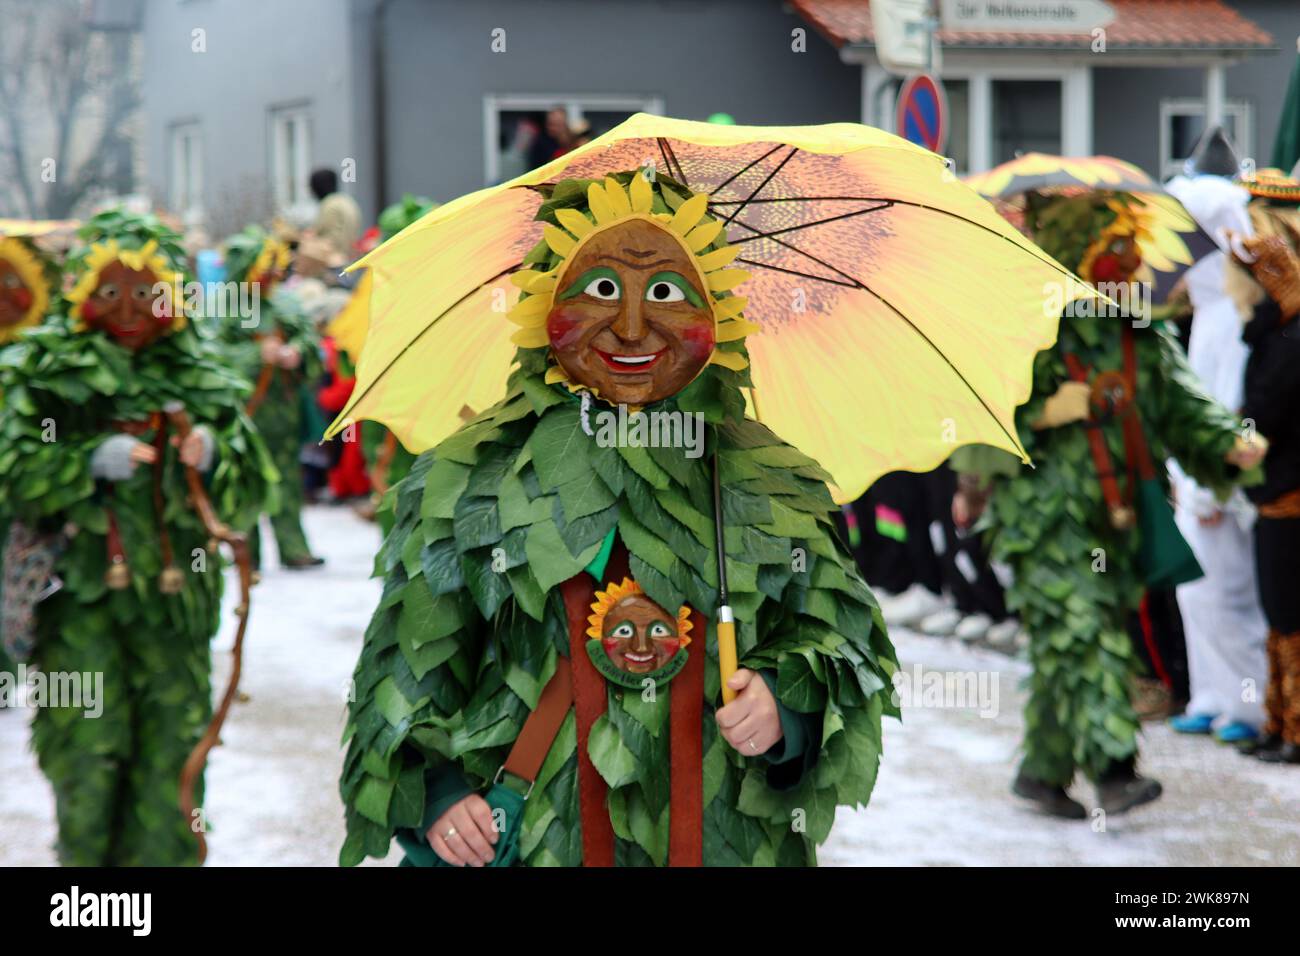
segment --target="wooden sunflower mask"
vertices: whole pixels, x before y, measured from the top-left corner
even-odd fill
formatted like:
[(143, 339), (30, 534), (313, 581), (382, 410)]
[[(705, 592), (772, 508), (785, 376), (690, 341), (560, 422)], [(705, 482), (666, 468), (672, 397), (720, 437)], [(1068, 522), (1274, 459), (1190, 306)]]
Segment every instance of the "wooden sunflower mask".
[(50, 289), (42, 264), (36, 254), (22, 241), (12, 238), (0, 238), (0, 345), (9, 342), (23, 329), (40, 323), (49, 305)]
[(512, 340), (523, 348), (547, 348), (554, 363), (545, 380), (589, 390), (610, 404), (645, 405), (678, 394), (712, 362), (738, 371), (748, 364), (743, 354), (717, 350), (718, 343), (737, 340), (758, 328), (741, 317), (746, 299), (726, 294), (750, 276), (744, 270), (728, 268), (739, 250), (720, 241), (724, 223), (706, 216), (707, 196), (700, 194), (683, 200), (670, 191), (660, 193), (662, 209), (676, 202), (676, 210), (656, 212), (656, 192), (643, 174), (634, 173), (625, 187), (611, 176), (586, 188), (586, 208), (558, 208), (555, 214), (558, 223), (543, 226), (546, 266), (516, 273), (511, 280), (525, 292), (509, 317), (521, 327)]
[(138, 249), (123, 248), (116, 238), (93, 244), (83, 264), (80, 278), (67, 296), (74, 332), (103, 331), (124, 347), (134, 351), (145, 348), (161, 337), (184, 327), (186, 320), (178, 292), (182, 288), (183, 278), (160, 251), (156, 240), (150, 240)]

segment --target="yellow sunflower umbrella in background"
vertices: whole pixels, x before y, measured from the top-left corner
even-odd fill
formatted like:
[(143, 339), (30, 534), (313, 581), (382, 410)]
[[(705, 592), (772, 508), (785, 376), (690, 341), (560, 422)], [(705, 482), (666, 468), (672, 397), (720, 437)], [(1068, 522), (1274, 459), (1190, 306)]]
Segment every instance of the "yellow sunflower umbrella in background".
[(1145, 267), (1140, 278), (1151, 283), (1154, 302), (1162, 302), (1187, 268), (1219, 247), (1198, 225), (1180, 202), (1137, 166), (1109, 156), (1073, 158), (1030, 152), (983, 173), (966, 176), (963, 182), (993, 202), (1006, 219), (1030, 235), (1035, 229), (1034, 217), (1037, 207), (1046, 197), (1080, 195), (1090, 192), (1124, 193), (1136, 200), (1142, 227), (1134, 236)]
[(430, 448), (461, 426), (464, 408), (481, 411), (502, 398), (515, 351), (508, 314), (520, 292), (509, 279), (544, 233), (534, 216), (544, 198), (535, 186), (650, 167), (707, 196), (707, 215), (722, 222), (728, 242), (742, 249), (734, 264), (752, 275), (734, 292), (747, 298), (745, 317), (760, 327), (746, 339), (759, 416), (778, 436), (819, 460), (834, 478), (838, 499), (851, 501), (886, 471), (933, 469), (961, 444), (986, 443), (1026, 458), (1014, 429), (1014, 411), (1029, 396), (1033, 355), (1054, 343), (1059, 315), (1044, 305), (1055, 287), (1076, 298), (1092, 291), (1016, 231), (983, 199), (949, 173), (942, 158), (887, 133), (855, 124), (794, 127), (724, 126), (638, 114), (592, 142), (510, 182), (461, 197), (428, 214), (357, 262), (373, 281), (368, 328), (352, 398), (326, 436), (363, 417), (382, 422), (414, 453)]

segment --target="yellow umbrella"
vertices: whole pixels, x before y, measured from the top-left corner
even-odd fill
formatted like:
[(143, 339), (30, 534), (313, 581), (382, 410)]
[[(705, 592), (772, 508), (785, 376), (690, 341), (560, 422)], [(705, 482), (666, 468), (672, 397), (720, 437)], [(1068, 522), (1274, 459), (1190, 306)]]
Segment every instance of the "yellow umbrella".
[(1135, 237), (1143, 263), (1139, 278), (1152, 286), (1156, 301), (1163, 300), (1186, 270), (1200, 258), (1218, 249), (1212, 238), (1203, 231), (1179, 201), (1139, 167), (1113, 157), (1099, 156), (1071, 158), (1039, 153), (1028, 153), (985, 172), (965, 177), (964, 183), (992, 201), (1011, 223), (1031, 233), (1034, 229), (1032, 196), (1082, 196), (1090, 193), (1127, 194), (1142, 225)]
[(1026, 457), (1015, 433), (1014, 411), (1030, 394), (1033, 356), (1055, 342), (1060, 301), (1093, 292), (1014, 229), (986, 201), (951, 175), (940, 157), (886, 133), (856, 124), (792, 127), (721, 126), (638, 114), (600, 138), (508, 183), (464, 196), (429, 213), (358, 262), (373, 278), (369, 327), (353, 397), (327, 435), (362, 417), (381, 421), (414, 453), (433, 447), (463, 424), (462, 409), (482, 410), (502, 398), (515, 351), (506, 314), (520, 293), (509, 279), (544, 233), (534, 217), (544, 197), (534, 186), (648, 167), (708, 196), (708, 215), (724, 222), (728, 241), (742, 249), (735, 264), (752, 275), (736, 292), (747, 297), (746, 316), (761, 329), (746, 340), (760, 417), (777, 435), (818, 460), (834, 478), (838, 500), (852, 500), (887, 471), (932, 469), (961, 445), (981, 442)]

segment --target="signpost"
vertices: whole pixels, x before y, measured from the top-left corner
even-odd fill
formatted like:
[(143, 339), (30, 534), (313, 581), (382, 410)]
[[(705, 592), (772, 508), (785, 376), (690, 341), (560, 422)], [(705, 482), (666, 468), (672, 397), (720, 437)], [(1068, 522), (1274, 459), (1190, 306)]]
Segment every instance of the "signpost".
[(871, 0), (870, 8), (876, 53), (882, 65), (892, 73), (903, 75), (918, 71), (937, 71), (932, 36), (934, 24), (931, 0)]
[(896, 108), (895, 130), (899, 136), (937, 153), (942, 153), (946, 142), (948, 127), (948, 107), (942, 85), (937, 79), (926, 74), (920, 74), (908, 78), (903, 84), (899, 92)]

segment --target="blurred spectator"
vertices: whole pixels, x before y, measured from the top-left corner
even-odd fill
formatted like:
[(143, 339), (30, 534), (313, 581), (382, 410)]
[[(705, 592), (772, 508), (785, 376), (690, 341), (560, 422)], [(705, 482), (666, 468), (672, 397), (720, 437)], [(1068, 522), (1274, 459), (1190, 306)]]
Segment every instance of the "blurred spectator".
[(325, 242), (340, 259), (350, 262), (354, 245), (361, 236), (361, 213), (358, 205), (353, 198), (338, 191), (337, 174), (330, 168), (319, 168), (310, 175), (310, 188), (320, 203), (319, 212), (311, 230), (314, 235)]

